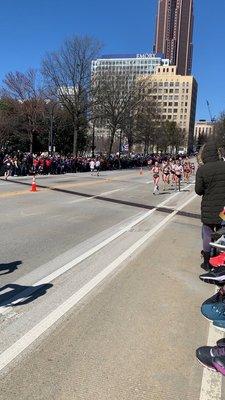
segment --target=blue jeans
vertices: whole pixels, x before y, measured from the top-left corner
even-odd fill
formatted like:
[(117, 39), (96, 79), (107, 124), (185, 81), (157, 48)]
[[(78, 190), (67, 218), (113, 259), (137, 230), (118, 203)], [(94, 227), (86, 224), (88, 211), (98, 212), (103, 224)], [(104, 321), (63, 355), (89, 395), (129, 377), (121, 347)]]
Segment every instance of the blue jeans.
[(221, 228), (221, 225), (219, 224), (213, 224), (207, 225), (203, 224), (202, 229), (203, 250), (203, 252), (209, 253), (211, 252), (211, 248), (210, 243), (212, 240), (212, 235), (213, 233)]

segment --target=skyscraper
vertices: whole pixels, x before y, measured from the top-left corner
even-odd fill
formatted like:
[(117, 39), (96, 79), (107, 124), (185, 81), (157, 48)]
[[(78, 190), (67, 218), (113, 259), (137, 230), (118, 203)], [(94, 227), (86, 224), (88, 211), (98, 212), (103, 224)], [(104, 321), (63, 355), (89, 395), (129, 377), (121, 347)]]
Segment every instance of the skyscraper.
[(170, 59), (172, 65), (177, 65), (177, 73), (183, 75), (190, 75), (192, 70), (193, 38), (193, 25), (194, 21), (193, 6), (193, 0), (158, 0), (158, 9), (154, 51), (159, 52), (164, 54), (166, 58)]

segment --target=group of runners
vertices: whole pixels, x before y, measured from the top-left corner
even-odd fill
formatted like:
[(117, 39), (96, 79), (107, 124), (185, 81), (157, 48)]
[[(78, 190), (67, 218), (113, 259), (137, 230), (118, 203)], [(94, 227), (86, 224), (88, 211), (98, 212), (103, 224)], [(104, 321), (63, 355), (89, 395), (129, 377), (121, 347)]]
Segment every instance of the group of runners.
[(163, 186), (163, 191), (166, 191), (170, 186), (175, 187), (175, 190), (180, 190), (180, 185), (182, 180), (187, 184), (189, 183), (191, 174), (195, 172), (195, 166), (193, 162), (192, 164), (187, 156), (185, 159), (180, 158), (177, 160), (171, 158), (165, 161), (163, 161), (161, 165), (156, 161), (153, 166), (149, 165), (150, 169), (153, 174), (154, 189), (153, 192), (154, 195), (159, 194), (159, 190), (160, 180), (162, 180)]

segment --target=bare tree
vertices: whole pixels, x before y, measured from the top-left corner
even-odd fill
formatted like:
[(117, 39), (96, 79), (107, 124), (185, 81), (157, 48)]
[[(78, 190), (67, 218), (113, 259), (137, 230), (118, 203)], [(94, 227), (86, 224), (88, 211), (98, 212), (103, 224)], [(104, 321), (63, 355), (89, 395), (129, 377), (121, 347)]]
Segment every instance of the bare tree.
[(9, 99), (2, 98), (0, 102), (0, 142), (1, 146), (5, 147), (7, 142), (8, 144), (14, 135), (16, 128), (18, 120), (18, 105), (16, 101)]
[(142, 85), (142, 100), (137, 109), (135, 116), (135, 141), (140, 144), (144, 145), (144, 152), (145, 154), (149, 153), (150, 147), (152, 151), (157, 142), (158, 129), (159, 123), (160, 125), (161, 116), (157, 107), (154, 99), (149, 94), (149, 77), (147, 82), (144, 78)]
[(33, 144), (34, 134), (38, 134), (41, 130), (40, 123), (44, 107), (44, 95), (42, 90), (38, 82), (36, 70), (30, 69), (26, 73), (22, 73), (17, 71), (15, 73), (9, 72), (5, 77), (3, 81), (2, 96), (6, 98), (12, 99), (16, 101), (18, 105), (17, 111), (20, 115), (20, 119), (23, 120), (23, 125), (22, 129), (26, 131), (28, 135), (30, 144), (30, 153), (33, 149)]
[(95, 89), (94, 92), (95, 103), (100, 112), (101, 118), (100, 125), (108, 127), (110, 134), (110, 141), (108, 154), (111, 154), (116, 133), (119, 129), (123, 129), (129, 124), (129, 120), (134, 114), (141, 100), (141, 87), (142, 83), (138, 82), (135, 79), (131, 80), (127, 75), (116, 73), (105, 72), (95, 75), (93, 84)]
[[(225, 148), (225, 112), (223, 112), (216, 121), (214, 128), (214, 136), (219, 146)], [(207, 140), (207, 138), (203, 138), (205, 139), (204, 142), (208, 141)]]
[(55, 97), (68, 112), (72, 118), (73, 130), (73, 154), (76, 155), (78, 150), (77, 145), (79, 130), (79, 122), (88, 112), (89, 100), (91, 85), (91, 61), (96, 58), (101, 48), (101, 45), (95, 38), (85, 36), (87, 37), (74, 37), (66, 40), (58, 51), (47, 54), (42, 64), (42, 71), (46, 84), (48, 90), (52, 97)]

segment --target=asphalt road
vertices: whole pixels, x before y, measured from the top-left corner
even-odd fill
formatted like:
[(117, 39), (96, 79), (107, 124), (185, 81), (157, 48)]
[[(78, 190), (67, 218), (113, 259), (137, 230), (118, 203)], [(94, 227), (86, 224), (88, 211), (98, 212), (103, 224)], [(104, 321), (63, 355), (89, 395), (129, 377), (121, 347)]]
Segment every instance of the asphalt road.
[(138, 170), (103, 172), (100, 177), (83, 174), (37, 178), (39, 189), (37, 193), (30, 193), (31, 177), (15, 178), (8, 182), (0, 181), (1, 212), (0, 216), (1, 234), (0, 342), (1, 400), (47, 399), (62, 400), (131, 400), (135, 399), (158, 400), (222, 400), (224, 392), (221, 379), (211, 374), (204, 377), (207, 382), (207, 391), (202, 388), (202, 367), (195, 361), (195, 349), (216, 337), (209, 330), (209, 323), (203, 320), (199, 311), (201, 302), (212, 295), (212, 289), (198, 280), (201, 248), (199, 209), (199, 199), (195, 196), (193, 183), (187, 187), (183, 185), (181, 193), (170, 190), (153, 197), (152, 177), (146, 170), (141, 177)]

